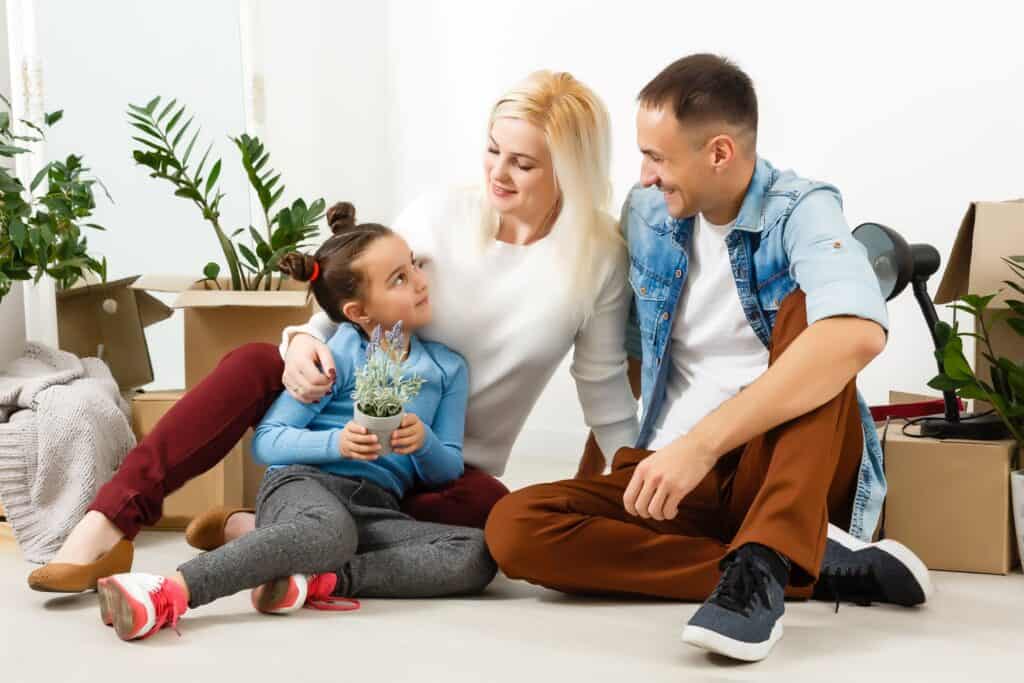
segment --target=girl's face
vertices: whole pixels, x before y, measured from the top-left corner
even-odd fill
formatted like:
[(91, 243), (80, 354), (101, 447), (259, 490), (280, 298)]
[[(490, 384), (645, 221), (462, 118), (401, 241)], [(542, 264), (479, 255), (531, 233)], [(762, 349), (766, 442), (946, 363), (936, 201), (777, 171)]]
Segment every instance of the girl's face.
[(360, 301), (344, 303), (343, 309), (349, 318), (361, 324), (369, 335), (379, 323), (386, 331), (399, 321), (403, 321), (403, 329), (409, 334), (430, 323), (432, 313), (427, 279), (406, 241), (395, 233), (376, 239), (356, 260), (353, 265), (362, 276), (362, 296)]
[(530, 222), (539, 222), (549, 215), (557, 200), (559, 191), (555, 179), (552, 161), (542, 130), (530, 123), (520, 119), (508, 118), (497, 118), (491, 128), (483, 163), (487, 188), (487, 199), (500, 215), (508, 214)]

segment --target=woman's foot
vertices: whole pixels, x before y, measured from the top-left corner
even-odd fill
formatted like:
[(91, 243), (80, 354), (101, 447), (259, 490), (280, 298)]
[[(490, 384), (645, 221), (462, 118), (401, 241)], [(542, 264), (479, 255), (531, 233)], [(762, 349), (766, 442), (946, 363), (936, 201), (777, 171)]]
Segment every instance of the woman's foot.
[(98, 588), (101, 619), (106, 623), (113, 626), (118, 636), (124, 641), (148, 637), (167, 626), (175, 629), (180, 616), (187, 611), (188, 599), (187, 590), (179, 581), (166, 577), (141, 573), (126, 573), (103, 578), (99, 581)]
[(57, 553), (51, 560), (49, 564), (85, 564), (94, 562), (115, 547), (125, 534), (103, 514), (94, 510), (88, 512), (74, 528)]
[(189, 524), (186, 530), (186, 540), (189, 545), (198, 549), (208, 551), (216, 549), (229, 542), (242, 536), (255, 528), (255, 516), (251, 508), (242, 508), (219, 506), (213, 508), (193, 519)]
[(285, 614), (305, 607), (322, 610), (335, 611), (351, 611), (360, 608), (359, 601), (332, 595), (337, 583), (337, 576), (333, 573), (307, 575), (297, 574), (272, 581), (255, 588), (252, 592), (252, 604), (258, 611), (268, 614)]
[(34, 590), (46, 592), (74, 593), (94, 589), (99, 578), (130, 571), (133, 559), (133, 543), (123, 538), (123, 532), (101, 513), (90, 510), (75, 527), (53, 559), (47, 564), (31, 573), (28, 578), (29, 586)]

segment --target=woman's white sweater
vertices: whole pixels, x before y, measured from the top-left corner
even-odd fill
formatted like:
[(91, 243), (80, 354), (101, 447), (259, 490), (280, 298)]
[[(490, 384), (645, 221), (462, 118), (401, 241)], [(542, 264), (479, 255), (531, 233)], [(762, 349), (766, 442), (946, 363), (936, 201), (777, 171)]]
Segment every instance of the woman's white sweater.
[[(625, 248), (595, 257), (597, 291), (593, 314), (584, 322), (565, 262), (554, 239), (546, 238), (524, 247), (493, 240), (480, 243), (480, 191), (472, 189), (455, 189), (423, 196), (403, 212), (392, 227), (407, 240), (429, 276), (434, 321), (417, 333), (425, 339), (441, 342), (461, 354), (468, 362), (470, 387), (463, 454), (466, 463), (497, 476), (503, 473), (512, 447), (538, 397), (569, 350), (574, 349), (571, 371), (585, 418), (608, 461), (620, 447), (633, 446), (638, 435), (637, 406), (628, 385), (624, 341), (630, 299)], [(324, 313), (316, 313), (306, 325), (285, 329), (281, 353), (294, 333), (304, 332), (325, 341), (337, 327)]]

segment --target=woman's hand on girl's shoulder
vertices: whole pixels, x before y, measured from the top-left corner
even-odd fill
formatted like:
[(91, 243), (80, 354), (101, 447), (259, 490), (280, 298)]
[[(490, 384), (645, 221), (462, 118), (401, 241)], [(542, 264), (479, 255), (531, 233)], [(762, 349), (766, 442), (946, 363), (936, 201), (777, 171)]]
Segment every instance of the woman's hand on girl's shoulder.
[(282, 379), (286, 391), (299, 401), (305, 403), (314, 403), (322, 398), (331, 390), (336, 374), (333, 356), (328, 346), (324, 343), (307, 334), (295, 334), (288, 347), (285, 359), (285, 369)]
[(339, 442), (339, 451), (343, 457), (356, 460), (370, 461), (378, 459), (381, 448), (376, 436), (368, 432), (368, 430), (354, 421), (349, 421), (342, 432)]

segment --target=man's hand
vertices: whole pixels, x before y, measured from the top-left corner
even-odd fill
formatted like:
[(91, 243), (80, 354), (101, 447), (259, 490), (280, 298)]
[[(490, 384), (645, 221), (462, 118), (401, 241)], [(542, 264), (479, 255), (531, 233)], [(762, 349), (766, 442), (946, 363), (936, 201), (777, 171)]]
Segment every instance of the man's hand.
[(693, 440), (685, 435), (665, 448), (653, 453), (638, 464), (623, 497), (625, 510), (632, 515), (659, 520), (670, 520), (676, 517), (679, 505), (683, 498), (696, 488), (715, 465), (717, 457), (701, 448)]
[(299, 333), (294, 336), (288, 346), (285, 361), (285, 369), (282, 380), (286, 391), (302, 403), (313, 403), (319, 400), (330, 391), (336, 376), (333, 356), (326, 344), (307, 334)]
[(351, 459), (369, 461), (376, 460), (382, 450), (376, 436), (368, 432), (366, 428), (351, 420), (346, 424), (339, 441), (339, 451), (342, 456)]
[(399, 429), (392, 433), (391, 447), (394, 452), (399, 454), (406, 455), (416, 452), (423, 447), (426, 435), (425, 426), (417, 415), (408, 412), (404, 417)]

